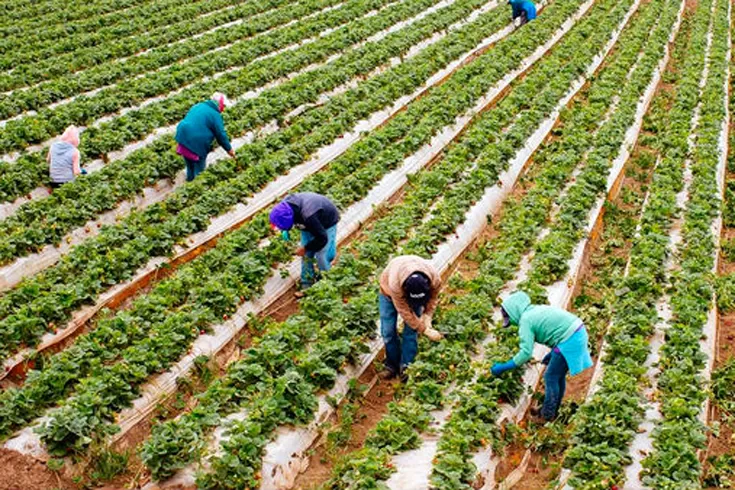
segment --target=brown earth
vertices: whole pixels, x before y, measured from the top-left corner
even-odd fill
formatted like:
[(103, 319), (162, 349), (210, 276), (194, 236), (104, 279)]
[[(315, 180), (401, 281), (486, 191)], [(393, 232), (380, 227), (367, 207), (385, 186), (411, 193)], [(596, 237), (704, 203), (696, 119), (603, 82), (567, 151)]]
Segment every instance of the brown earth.
[(50, 471), (45, 464), (31, 457), (12, 451), (0, 448), (0, 490), (76, 490), (80, 488), (69, 478), (60, 473)]

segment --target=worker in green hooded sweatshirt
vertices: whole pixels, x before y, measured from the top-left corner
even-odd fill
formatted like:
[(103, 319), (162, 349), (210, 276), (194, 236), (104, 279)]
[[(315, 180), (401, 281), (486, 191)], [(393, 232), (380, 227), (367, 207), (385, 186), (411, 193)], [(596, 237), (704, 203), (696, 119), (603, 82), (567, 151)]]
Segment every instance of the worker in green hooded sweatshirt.
[(564, 309), (546, 305), (532, 305), (529, 296), (523, 292), (515, 292), (502, 303), (501, 310), (505, 326), (514, 325), (518, 327), (520, 340), (520, 351), (508, 362), (494, 364), (491, 369), (493, 376), (499, 376), (504, 372), (520, 366), (531, 360), (535, 343), (541, 343), (552, 349), (542, 362), (548, 366), (544, 375), (545, 385), (545, 398), (539, 415), (548, 421), (555, 419), (565, 393), (566, 383), (566, 376), (569, 371), (573, 377), (593, 365), (588, 346), (588, 335), (581, 319)]

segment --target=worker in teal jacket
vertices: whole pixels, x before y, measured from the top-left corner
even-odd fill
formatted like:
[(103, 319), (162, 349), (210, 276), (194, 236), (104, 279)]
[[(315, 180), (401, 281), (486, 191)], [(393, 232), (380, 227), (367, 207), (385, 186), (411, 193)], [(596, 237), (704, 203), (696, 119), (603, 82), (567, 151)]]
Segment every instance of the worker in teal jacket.
[(536, 6), (531, 0), (509, 0), (509, 3), (512, 9), (512, 20), (520, 19), (519, 26), (525, 24), (530, 21), (535, 19), (537, 15)]
[(177, 153), (183, 157), (186, 165), (186, 180), (191, 181), (206, 168), (206, 158), (212, 147), (214, 140), (234, 159), (235, 154), (225, 129), (222, 113), (229, 103), (226, 96), (220, 93), (215, 93), (211, 99), (197, 104), (192, 107), (177, 127), (175, 139), (177, 143)]
[(551, 352), (541, 361), (548, 366), (544, 375), (545, 385), (545, 397), (540, 414), (546, 421), (555, 419), (565, 393), (567, 371), (573, 376), (580, 373), (593, 365), (588, 346), (588, 335), (581, 319), (563, 309), (546, 305), (532, 305), (529, 296), (523, 292), (515, 292), (502, 303), (501, 311), (504, 321), (504, 326), (514, 325), (519, 327), (520, 351), (508, 362), (494, 364), (491, 369), (493, 376), (499, 376), (504, 372), (523, 365), (531, 359), (535, 343), (538, 342), (552, 348)]

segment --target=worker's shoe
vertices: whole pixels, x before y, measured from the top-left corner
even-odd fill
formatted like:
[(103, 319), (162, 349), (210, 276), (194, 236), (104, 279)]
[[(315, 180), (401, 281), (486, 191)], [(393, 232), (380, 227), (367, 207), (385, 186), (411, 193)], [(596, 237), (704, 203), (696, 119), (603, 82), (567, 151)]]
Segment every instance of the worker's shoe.
[(391, 380), (395, 378), (399, 375), (399, 371), (394, 368), (393, 367), (388, 365), (384, 365), (383, 369), (379, 373), (380, 378), (384, 380)]
[(535, 407), (530, 409), (529, 414), (529, 421), (539, 424), (544, 424), (548, 422), (552, 422), (556, 417), (551, 418), (547, 418), (543, 416), (541, 409)]
[(401, 368), (399, 375), (398, 375), (400, 380), (402, 383), (406, 383), (408, 380), (408, 378), (407, 367), (405, 366)]

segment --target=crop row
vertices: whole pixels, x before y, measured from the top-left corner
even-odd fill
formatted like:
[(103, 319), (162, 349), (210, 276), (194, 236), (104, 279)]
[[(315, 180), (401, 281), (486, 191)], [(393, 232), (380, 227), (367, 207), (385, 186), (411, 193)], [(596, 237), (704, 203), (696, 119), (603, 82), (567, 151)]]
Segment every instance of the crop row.
[[(39, 110), (51, 104), (80, 94), (89, 97), (85, 92), (104, 87), (106, 91), (111, 84), (162, 69), (170, 70), (172, 64), (196, 61), (205, 57), (213, 63), (213, 69), (221, 70), (228, 65), (212, 58), (214, 49), (220, 49), (292, 22), (305, 21), (302, 17), (317, 14), (320, 10), (341, 5), (341, 0), (309, 1), (284, 5), (284, 0), (273, 0), (268, 4), (272, 9), (254, 17), (265, 9), (265, 5), (254, 6), (250, 5), (229, 11), (227, 18), (247, 18), (245, 22), (192, 39), (177, 43), (121, 61), (98, 63), (111, 55), (96, 47), (94, 53), (97, 58), (89, 63), (97, 63), (89, 69), (78, 73), (69, 72), (75, 68), (70, 66), (61, 77), (0, 98), (0, 119), (11, 118), (32, 110)], [(188, 23), (178, 29), (172, 29), (166, 32), (191, 32), (191, 27)], [(123, 45), (137, 52), (142, 48), (126, 41)], [(37, 72), (47, 74), (50, 68), (40, 65)], [(211, 16), (201, 20), (210, 23), (219, 17)], [(237, 61), (238, 65), (247, 64), (248, 58)], [(79, 63), (80, 57), (74, 55), (75, 63)], [(17, 80), (18, 74), (12, 73), (11, 77)], [(150, 42), (151, 37), (146, 35), (145, 40)], [(250, 56), (259, 54), (256, 49)], [(74, 102), (63, 102), (64, 106)], [(200, 78), (195, 74), (192, 79)], [(58, 66), (57, 62), (53, 62), (53, 66)]]
[[(263, 372), (254, 366), (262, 358), (257, 355), (239, 362), (224, 379), (203, 396), (194, 412), (155, 428), (153, 436), (143, 449), (143, 458), (157, 477), (166, 477), (175, 469), (197, 458), (183, 452), (192, 438), (201, 441), (200, 435), (209, 429), (200, 421), (220, 419), (240, 406), (250, 414), (243, 422), (234, 424), (229, 429), (230, 436), (224, 447), (224, 457), (213, 460), (213, 474), (204, 477), (199, 484), (207, 488), (215, 482), (226, 487), (245, 485), (257, 478), (261, 453), (268, 438), (250, 437), (250, 429), (256, 426), (269, 433), (282, 423), (307, 422), (316, 407), (310, 393), (332, 386), (334, 371), (344, 363), (345, 357), (354, 358), (355, 354), (343, 353), (342, 357), (326, 360), (332, 377), (323, 380), (319, 368), (315, 380), (311, 364), (301, 365), (300, 356), (309, 355), (303, 347), (287, 351), (297, 359), (293, 366), (291, 360), (285, 359), (278, 365), (265, 366), (270, 376), (268, 390), (277, 388), (280, 375), (288, 376), (288, 371), (293, 369), (309, 375), (297, 391), (303, 395), (296, 400), (290, 399), (289, 413), (278, 413), (274, 409), (282, 404), (268, 402), (264, 408), (268, 417), (261, 418), (260, 401), (252, 398), (254, 393), (242, 393), (243, 400), (238, 400), (242, 391), (236, 389), (250, 381), (241, 377), (243, 372)], [(287, 321), (280, 329), (294, 328), (301, 335), (304, 330), (316, 328), (317, 340), (315, 351), (329, 350), (330, 341), (342, 343), (356, 336), (374, 335), (374, 325), (370, 317), (348, 316), (346, 323), (339, 311), (345, 298), (376, 271), (408, 236), (409, 223), (421, 222), (421, 216), (431, 212), (432, 202), (441, 197), (447, 187), (462, 176), (468, 164), (480, 155), (482, 144), (491, 128), (480, 122), (473, 126), (438, 164), (415, 178), (405, 199), (382, 218), (368, 234), (364, 242), (353, 245), (354, 255), (343, 253), (341, 262), (302, 304), (302, 310), (307, 318), (295, 318)], [(512, 110), (525, 97), (513, 89), (508, 98), (502, 100), (494, 112), (508, 124), (517, 111)], [(349, 304), (368, 305), (375, 310), (375, 287), (362, 285)], [(550, 62), (543, 68), (535, 67), (532, 76), (536, 84), (525, 89), (544, 87), (547, 74), (559, 65)], [(535, 103), (543, 102), (552, 95), (539, 92)], [(445, 236), (435, 235), (432, 248), (443, 241)], [(497, 177), (501, 169), (486, 168), (485, 171)], [(403, 252), (419, 252), (406, 244)], [(454, 189), (468, 186), (463, 182), (455, 184)], [(277, 339), (282, 333), (278, 330), (273, 334)], [(228, 395), (233, 388), (239, 395)], [(360, 344), (353, 342), (352, 349), (356, 349)], [(329, 311), (319, 309), (328, 304)], [(342, 192), (334, 192), (333, 196), (340, 196)]]
[(694, 17), (685, 17), (682, 33), (677, 40), (665, 80), (676, 88), (673, 103), (668, 101), (671, 96), (664, 90), (655, 102), (646, 129), (652, 136), (648, 144), (660, 154), (644, 213), (641, 218), (639, 234), (634, 240), (629, 260), (629, 269), (618, 290), (626, 292), (615, 301), (613, 321), (605, 337), (602, 377), (596, 392), (583, 406), (576, 418), (572, 442), (563, 464), (572, 470), (571, 485), (576, 488), (593, 488), (621, 480), (624, 466), (630, 463), (629, 447), (641, 419), (643, 402), (641, 394), (646, 359), (650, 351), (648, 340), (659, 318), (656, 307), (668, 280), (665, 265), (671, 253), (669, 231), (678, 211), (676, 195), (683, 188), (683, 170), (688, 151), (688, 137), (693, 113), (698, 101), (699, 81), (703, 70), (707, 28), (709, 24), (711, 2), (701, 2)]
[(102, 63), (116, 63), (127, 57), (138, 56), (149, 50), (162, 48), (169, 44), (179, 42), (187, 42), (189, 37), (200, 35), (229, 23), (245, 19), (251, 15), (260, 15), (282, 6), (281, 0), (267, 0), (258, 3), (245, 2), (217, 11), (211, 15), (202, 16), (191, 19), (182, 18), (171, 24), (150, 30), (143, 34), (122, 38), (113, 38), (106, 41), (103, 45), (77, 49), (73, 52), (59, 55), (46, 59), (36, 60), (14, 68), (11, 72), (0, 74), (0, 92), (7, 92), (61, 77), (72, 77), (82, 70), (95, 67)]
[(682, 245), (677, 253), (681, 269), (674, 274), (671, 301), (673, 317), (659, 361), (660, 372), (657, 382), (662, 417), (653, 433), (654, 450), (643, 462), (645, 474), (643, 482), (656, 488), (699, 488), (701, 465), (698, 458), (698, 450), (706, 447), (707, 429), (701, 416), (702, 406), (708, 395), (703, 385), (709, 381), (703, 374), (708, 357), (715, 353), (704, 351), (700, 342), (710, 311), (714, 306), (714, 275), (719, 229), (713, 230), (713, 224), (720, 214), (722, 190), (718, 183), (722, 176), (721, 153), (727, 149), (721, 146), (721, 135), (726, 125), (729, 80), (731, 12), (730, 2), (717, 1), (712, 26), (712, 41), (708, 58), (709, 74), (701, 96), (699, 125), (692, 155), (692, 181), (689, 188), (689, 197), (682, 230)]
[[(0, 152), (4, 154), (16, 150), (22, 150), (33, 144), (43, 142), (60, 133), (70, 124), (86, 126), (101, 117), (140, 103), (150, 98), (161, 95), (233, 67), (241, 67), (257, 58), (312, 38), (325, 30), (345, 25), (377, 8), (390, 4), (389, 0), (375, 1), (351, 1), (342, 8), (328, 10), (300, 22), (267, 32), (253, 38), (234, 43), (227, 49), (215, 52), (203, 57), (197, 57), (138, 78), (134, 77), (100, 91), (90, 96), (81, 96), (68, 103), (52, 108), (46, 107), (31, 115), (8, 121), (0, 130)], [(394, 10), (404, 11), (417, 4), (413, 2), (406, 5), (394, 6)], [(319, 5), (323, 2), (311, 0), (312, 4)]]
[[(1, 47), (4, 54), (0, 62), (3, 70), (18, 67), (24, 63), (32, 64), (41, 59), (55, 57), (60, 54), (73, 52), (81, 48), (94, 46), (96, 42), (100, 45), (117, 36), (121, 38), (137, 33), (143, 33), (156, 26), (164, 25), (157, 22), (170, 23), (185, 20), (225, 7), (227, 3), (220, 1), (196, 1), (184, 6), (168, 0), (153, 2), (122, 12), (115, 12), (110, 15), (99, 15), (99, 5), (94, 15), (86, 17), (80, 22), (70, 22), (68, 13), (64, 12), (66, 18), (55, 25), (46, 19), (34, 19), (28, 22), (16, 22), (0, 30), (2, 37)], [(22, 43), (27, 40), (27, 45)]]
[[(102, 155), (141, 138), (157, 128), (176, 123), (194, 102), (208, 98), (214, 90), (224, 91), (232, 97), (238, 97), (252, 90), (301, 71), (295, 78), (273, 89), (267, 90), (260, 97), (240, 102), (228, 110), (226, 125), (230, 135), (238, 135), (247, 130), (261, 126), (273, 118), (284, 116), (279, 110), (283, 103), (272, 106), (262, 101), (267, 97), (275, 98), (283, 92), (299, 90), (300, 97), (292, 95), (286, 107), (292, 109), (306, 102), (313, 102), (318, 96), (311, 87), (319, 83), (334, 89), (347, 76), (365, 75), (369, 72), (345, 72), (335, 67), (354, 61), (355, 49), (347, 51), (351, 56), (313, 69), (309, 67), (329, 61), (329, 57), (360, 43), (391, 25), (389, 17), (397, 21), (416, 13), (424, 5), (437, 4), (436, 0), (432, 2), (415, 1), (392, 6), (375, 16), (354, 21), (348, 29), (341, 29), (295, 50), (257, 61), (245, 68), (227, 73), (216, 80), (196, 84), (164, 100), (127, 113), (86, 131), (81, 147), (82, 154), (87, 156)], [(151, 183), (161, 178), (173, 177), (180, 168), (180, 160), (171, 150), (173, 136), (164, 136), (142, 150), (137, 150), (123, 160), (107, 166), (93, 177), (115, 184), (122, 172), (126, 179), (140, 173), (151, 175)], [(48, 172), (41, 152), (23, 154), (15, 164), (0, 166), (0, 192), (4, 200), (12, 199), (46, 182)], [(121, 194), (120, 190), (100, 203), (107, 209), (115, 205), (118, 200), (142, 190), (148, 179)], [(367, 12), (366, 7), (384, 5), (386, 0), (358, 2), (350, 9), (356, 14)], [(37, 216), (34, 211), (40, 207), (45, 210), (40, 215), (45, 215), (50, 204), (26, 204), (19, 210)], [(85, 185), (81, 178), (63, 188)], [(438, 25), (447, 25), (435, 16), (431, 16)], [(140, 169), (140, 159), (148, 160), (145, 166)], [(401, 48), (394, 48), (394, 54), (402, 54)], [(371, 43), (366, 49), (375, 49), (376, 43)], [(445, 14), (450, 18), (453, 10), (446, 10)], [(388, 52), (382, 59), (389, 59)], [(87, 189), (98, 187), (96, 183)]]
[[(452, 33), (444, 40), (432, 46), (417, 56), (379, 76), (361, 83), (358, 87), (297, 118), (283, 131), (239, 151), (238, 162), (220, 162), (191, 184), (177, 191), (169, 200), (132, 215), (117, 226), (103, 228), (100, 235), (78, 246), (56, 266), (42, 274), (26, 281), (0, 299), (0, 310), (6, 327), (0, 327), (8, 346), (31, 342), (55, 323), (64, 321), (73, 310), (91, 300), (108, 287), (128, 278), (152, 257), (167, 255), (180, 240), (194, 232), (206, 229), (211, 217), (225, 212), (237, 202), (246, 199), (276, 176), (308, 159), (310, 155), (348, 130), (358, 121), (407, 93), (411, 93), (435, 72), (473, 46), (492, 31), (492, 23), (486, 24), (483, 17), (478, 22)], [(366, 48), (353, 64), (370, 63), (384, 52), (376, 50), (371, 54)], [(410, 128), (401, 124), (388, 141), (399, 141)], [(406, 31), (392, 38), (391, 42), (413, 41)], [(57, 296), (64, 290), (70, 291), (65, 285), (77, 292), (73, 295)], [(258, 162), (257, 167), (250, 167), (249, 162)], [(436, 53), (444, 53), (445, 58), (438, 57)]]
[[(487, 75), (494, 61), (498, 61), (498, 57), (493, 56), (495, 50), (491, 52), (458, 72), (446, 84), (434, 90), (416, 106), (411, 107), (371, 137), (360, 142), (334, 164), (336, 174), (329, 178), (324, 172), (313, 177), (315, 187), (307, 186), (307, 188), (327, 189), (344, 180), (344, 171), (352, 172), (362, 167), (366, 161), (372, 160), (372, 168), (379, 169), (386, 166), (387, 162), (382, 159), (374, 160), (377, 155), (393, 141), (396, 135), (404, 135), (412, 128), (415, 139), (405, 139), (404, 151), (409, 153), (417, 149), (444, 125), (450, 123), (454, 118), (454, 114), (461, 111), (470, 101), (457, 103), (457, 99), (463, 97), (456, 87), (467, 86), (469, 80), (479, 84), (478, 90), (485, 87), (492, 82), (478, 75)], [(403, 153), (393, 153), (392, 158), (394, 166), (403, 159)], [(555, 16), (549, 15), (551, 22), (569, 13), (563, 9)], [(427, 116), (427, 109), (438, 105), (442, 110)], [(374, 177), (363, 181), (362, 187), (366, 192), (365, 183), (374, 181)], [(525, 49), (530, 50), (533, 41), (529, 39), (524, 43), (528, 45)], [(348, 181), (349, 186), (343, 185), (340, 189), (348, 189), (356, 186)], [(32, 386), (30, 375), (25, 387)], [(484, 66), (485, 70), (474, 70), (480, 65)], [(350, 193), (340, 192), (342, 198)], [(448, 93), (455, 95), (449, 101)], [(70, 372), (70, 381), (76, 377)], [(248, 225), (240, 230), (248, 230)], [(453, 102), (455, 107), (447, 105)], [(40, 397), (31, 397), (36, 401)], [(14, 412), (22, 414), (23, 410)]]

